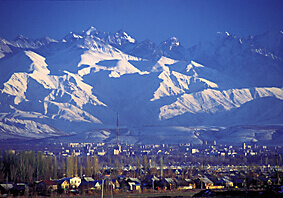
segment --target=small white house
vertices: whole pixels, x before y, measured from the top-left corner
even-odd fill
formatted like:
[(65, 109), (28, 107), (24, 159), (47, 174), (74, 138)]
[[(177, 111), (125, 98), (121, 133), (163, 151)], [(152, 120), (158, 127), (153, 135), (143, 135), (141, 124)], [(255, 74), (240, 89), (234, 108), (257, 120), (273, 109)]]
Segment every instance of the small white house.
[(67, 178), (68, 182), (69, 180), (70, 188), (78, 188), (80, 186), (81, 182), (81, 178), (77, 177), (70, 177), (72, 178)]

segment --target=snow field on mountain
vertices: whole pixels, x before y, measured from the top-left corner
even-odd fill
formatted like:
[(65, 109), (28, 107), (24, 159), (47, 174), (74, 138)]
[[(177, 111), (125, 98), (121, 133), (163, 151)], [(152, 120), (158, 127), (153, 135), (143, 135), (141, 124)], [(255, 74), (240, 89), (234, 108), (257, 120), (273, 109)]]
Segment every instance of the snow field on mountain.
[[(159, 46), (148, 40), (140, 43), (127, 33), (121, 30), (114, 34), (99, 31), (92, 27), (83, 33), (70, 33), (60, 42), (47, 38), (33, 41), (20, 36), (14, 41), (9, 42), (1, 39), (0, 44), (1, 51), (0, 60), (0, 120), (5, 129), (0, 133), (7, 134), (6, 138), (13, 137), (12, 130), (18, 131), (24, 137), (40, 138), (52, 136), (52, 132), (45, 136), (35, 135), (24, 125), (32, 129), (41, 126), (37, 134), (47, 131), (41, 125), (47, 124), (70, 133), (76, 133), (80, 140), (115, 142), (115, 133), (116, 113), (120, 114), (121, 134), (121, 141), (135, 143), (183, 143), (187, 142), (200, 144), (213, 138), (223, 142), (229, 141), (229, 135), (235, 129), (228, 126), (247, 124), (282, 124), (283, 95), (282, 84), (282, 48), (280, 44), (282, 40), (282, 34), (267, 34), (252, 38), (243, 38), (224, 33), (217, 35), (214, 41), (201, 43), (189, 49), (185, 49), (177, 39), (173, 37), (163, 42)], [(238, 127), (233, 138), (240, 137), (238, 142), (250, 141), (269, 142), (282, 140), (280, 130), (271, 128), (266, 129), (262, 128), (256, 129)], [(197, 133), (193, 126), (204, 125), (212, 125), (224, 126), (228, 128), (198, 127)], [(5, 125), (5, 119), (12, 119), (10, 122), (15, 124)]]
[(17, 139), (26, 138), (31, 139), (35, 138), (37, 139), (55, 136), (58, 136), (67, 135), (66, 133), (59, 131), (56, 129), (50, 126), (45, 124), (41, 124), (30, 120), (22, 120), (13, 118), (9, 119), (10, 118), (4, 118), (0, 123), (1, 140), (8, 139)]
[(32, 65), (31, 63), (29, 71), (32, 72), (30, 71), (35, 71), (35, 70), (40, 72), (42, 74), (49, 74), (50, 72), (47, 68), (48, 65), (46, 64), (45, 59), (45, 58), (31, 51), (25, 51), (25, 53), (32, 61)]
[(254, 100), (257, 96), (260, 97), (272, 97), (274, 96), (282, 101), (283, 94), (283, 90), (279, 88), (255, 88), (255, 96), (252, 95), (251, 90), (247, 89), (236, 89), (221, 91), (210, 89), (205, 90), (200, 92), (189, 94), (183, 94), (181, 97), (177, 98), (177, 101), (169, 105), (162, 106), (160, 110), (159, 119), (167, 119), (184, 114), (184, 113), (189, 112), (195, 114), (200, 112), (211, 113), (215, 113), (219, 111), (225, 111), (229, 110), (233, 108), (239, 108), (243, 104), (250, 101)]

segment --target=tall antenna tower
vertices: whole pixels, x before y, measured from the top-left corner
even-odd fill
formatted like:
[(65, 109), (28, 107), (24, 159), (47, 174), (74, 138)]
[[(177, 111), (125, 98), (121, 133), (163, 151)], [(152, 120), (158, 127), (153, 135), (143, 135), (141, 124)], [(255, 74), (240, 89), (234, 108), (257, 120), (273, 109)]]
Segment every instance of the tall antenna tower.
[(116, 138), (116, 144), (118, 145), (114, 146), (114, 155), (119, 155), (119, 154), (121, 151), (121, 147), (119, 141), (119, 116), (117, 112), (117, 127), (116, 136), (117, 140)]
[(117, 130), (116, 134), (117, 138), (117, 146), (119, 146), (119, 116), (117, 111)]

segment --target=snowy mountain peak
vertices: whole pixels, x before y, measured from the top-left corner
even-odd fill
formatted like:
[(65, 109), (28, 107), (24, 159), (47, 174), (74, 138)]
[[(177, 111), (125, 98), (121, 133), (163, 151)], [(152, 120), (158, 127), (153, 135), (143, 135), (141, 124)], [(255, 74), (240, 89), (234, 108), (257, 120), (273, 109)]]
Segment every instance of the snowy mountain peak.
[(226, 31), (227, 32), (217, 32), (215, 39), (214, 43), (215, 41), (217, 43), (221, 42), (222, 39), (222, 41), (229, 40), (233, 40), (244, 39), (238, 36), (233, 35), (230, 33)]
[(76, 40), (84, 38), (83, 37), (83, 36), (77, 33), (71, 32), (69, 34), (64, 37), (62, 41), (65, 42), (71, 42)]
[[(257, 50), (266, 51), (265, 54), (272, 56), (276, 56), (282, 59), (283, 57), (283, 36), (282, 32), (276, 31), (273, 32), (271, 31), (266, 32), (266, 33), (252, 37), (250, 37), (248, 41), (253, 45), (253, 47), (257, 49)], [(269, 54), (272, 53), (273, 55)]]
[(135, 55), (135, 56), (150, 60), (155, 60), (155, 61), (159, 59), (163, 54), (163, 53), (157, 45), (148, 39), (138, 43), (139, 42), (135, 43), (134, 49), (133, 47), (130, 51), (129, 49), (129, 53)]
[(1, 37), (0, 36), (0, 41), (5, 44), (9, 43), (7, 40)]
[(123, 30), (118, 30), (120, 31), (117, 31), (114, 35), (115, 38), (119, 40), (122, 40), (119, 42), (122, 42), (123, 39), (124, 43), (126, 41), (131, 43), (135, 43), (136, 41), (135, 39), (130, 36)]
[(140, 45), (145, 46), (147, 46), (147, 48), (151, 48), (153, 45), (155, 49), (155, 46), (157, 49), (158, 46), (150, 40), (148, 39), (147, 39), (143, 41), (138, 44), (138, 46), (142, 46)]
[(40, 45), (46, 45), (50, 43), (58, 43), (58, 41), (47, 36), (44, 37), (40, 39), (35, 41), (37, 43)]
[(20, 40), (24, 41), (28, 41), (30, 40), (22, 35), (18, 35), (14, 40), (16, 41)]
[(179, 39), (175, 37), (171, 37), (170, 39), (171, 43), (177, 46), (181, 45), (180, 44), (179, 41)]
[(180, 42), (179, 42), (178, 38), (174, 37), (172, 37), (167, 40), (161, 43), (161, 48), (163, 48), (169, 46), (169, 47), (171, 51), (173, 47), (177, 47), (180, 46)]
[(226, 36), (231, 36), (229, 32), (225, 31), (226, 32), (217, 32), (217, 35)]
[(0, 58), (4, 57), (5, 55), (5, 53), (11, 53), (12, 51), (10, 47), (9, 46), (13, 45), (8, 41), (3, 38), (0, 37)]
[(99, 33), (97, 29), (94, 27), (92, 26), (86, 30), (85, 33), (87, 36), (92, 35), (98, 35)]
[(169, 57), (172, 58), (180, 60), (184, 60), (185, 58), (186, 49), (181, 45), (177, 37), (172, 37), (165, 41), (160, 44), (160, 48), (163, 52), (164, 55)]

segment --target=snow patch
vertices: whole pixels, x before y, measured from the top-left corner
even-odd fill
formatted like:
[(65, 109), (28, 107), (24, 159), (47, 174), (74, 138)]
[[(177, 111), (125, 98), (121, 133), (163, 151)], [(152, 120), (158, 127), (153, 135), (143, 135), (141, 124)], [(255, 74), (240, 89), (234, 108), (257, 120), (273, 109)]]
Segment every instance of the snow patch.
[[(195, 93), (189, 94), (183, 94), (181, 97), (177, 98), (177, 101), (169, 105), (166, 105), (160, 108), (160, 112), (159, 117), (160, 120), (172, 118), (183, 114), (189, 112), (194, 114), (199, 113), (215, 113), (221, 111), (225, 111), (230, 110), (234, 108), (240, 107), (241, 105), (246, 103), (255, 99), (252, 95), (250, 89), (234, 89), (222, 91), (215, 90), (211, 89), (208, 89), (203, 91)], [(255, 90), (258, 92), (259, 97), (269, 97), (274, 96), (282, 101), (283, 94), (283, 90), (279, 88), (259, 88)]]

